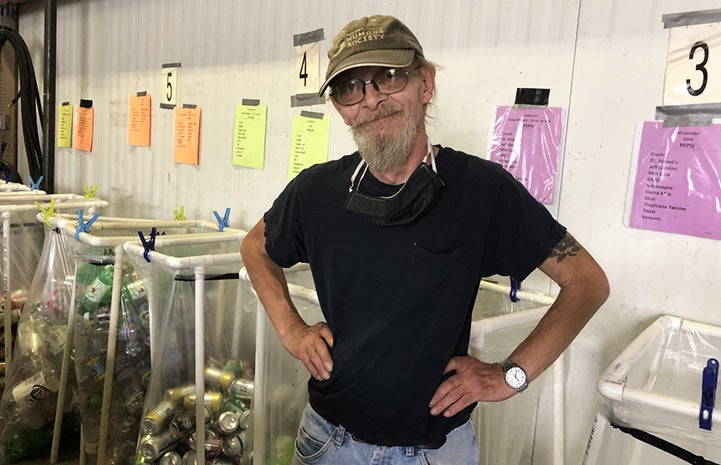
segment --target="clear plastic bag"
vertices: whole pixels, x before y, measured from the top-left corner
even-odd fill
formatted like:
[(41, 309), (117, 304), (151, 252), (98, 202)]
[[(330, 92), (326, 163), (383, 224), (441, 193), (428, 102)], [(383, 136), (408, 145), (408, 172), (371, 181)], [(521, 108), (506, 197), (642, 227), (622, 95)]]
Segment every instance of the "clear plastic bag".
[[(135, 461), (143, 464), (173, 457), (190, 462), (201, 450), (208, 457), (243, 464), (250, 463), (252, 455), (252, 417), (255, 376), (255, 310), (239, 309), (240, 282), (237, 274), (242, 265), (238, 251), (239, 240), (212, 244), (182, 244), (166, 247), (156, 247), (147, 264), (138, 253), (131, 259), (151, 289), (151, 320), (152, 369), (137, 442)], [(223, 262), (218, 257), (231, 258), (224, 263), (201, 265), (195, 263)], [(198, 426), (198, 418), (204, 419), (202, 426)], [(203, 380), (196, 383), (199, 373)], [(167, 262), (161, 261), (160, 256), (167, 258)], [(205, 400), (199, 405), (198, 398)]]
[(68, 437), (78, 432), (77, 404), (73, 401), (74, 383), (69, 383), (62, 402), (58, 402), (61, 380), (61, 366), (67, 339), (68, 312), (71, 307), (72, 271), (65, 238), (54, 230), (48, 230), (38, 267), (28, 293), (23, 312), (18, 324), (18, 338), (15, 345), (13, 362), (8, 373), (7, 386), (0, 402), (0, 463), (7, 463), (49, 453), (57, 407), (61, 407), (64, 420), (63, 436)]

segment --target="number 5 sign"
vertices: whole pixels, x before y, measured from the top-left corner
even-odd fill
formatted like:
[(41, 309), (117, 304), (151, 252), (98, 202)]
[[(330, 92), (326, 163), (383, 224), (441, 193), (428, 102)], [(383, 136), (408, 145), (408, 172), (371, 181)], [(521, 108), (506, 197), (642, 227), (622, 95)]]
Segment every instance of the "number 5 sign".
[(665, 15), (662, 20), (669, 31), (669, 37), (663, 99), (663, 105), (681, 105), (721, 103), (721, 10), (702, 11)]
[(174, 109), (177, 103), (178, 83), (178, 69), (182, 65), (179, 63), (168, 63), (162, 65), (162, 87), (160, 107), (167, 109)]

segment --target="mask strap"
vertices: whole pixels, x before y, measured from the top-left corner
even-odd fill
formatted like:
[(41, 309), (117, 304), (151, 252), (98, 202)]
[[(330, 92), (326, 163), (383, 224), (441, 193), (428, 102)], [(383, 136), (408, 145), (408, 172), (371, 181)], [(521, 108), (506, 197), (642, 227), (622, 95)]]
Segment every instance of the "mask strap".
[[(358, 182), (358, 186), (359, 185), (366, 173), (368, 169), (367, 165), (364, 159), (361, 158), (361, 160), (358, 164), (353, 173), (350, 180), (349, 192), (352, 192), (354, 187), (356, 178), (363, 167), (365, 167), (365, 169), (361, 175), (361, 177)], [(430, 163), (432, 167), (433, 171), (437, 173), (435, 159), (429, 137), (427, 137), (427, 154), (423, 161), (428, 165), (428, 159), (430, 159)]]
[[(349, 192), (352, 192), (355, 182), (355, 180), (359, 172), (366, 164), (365, 159), (364, 161), (361, 157), (361, 160), (355, 169), (351, 177), (350, 182)], [(367, 166), (366, 165), (366, 169), (361, 177), (361, 181), (367, 170)], [(360, 185), (360, 181), (359, 179), (359, 183)]]
[(430, 157), (431, 165), (431, 166), (434, 172), (437, 173), (437, 170), (435, 161), (435, 157), (433, 153), (432, 146), (430, 142), (430, 138), (428, 136), (427, 139), (427, 154), (425, 159), (424, 162), (428, 163), (427, 161)]

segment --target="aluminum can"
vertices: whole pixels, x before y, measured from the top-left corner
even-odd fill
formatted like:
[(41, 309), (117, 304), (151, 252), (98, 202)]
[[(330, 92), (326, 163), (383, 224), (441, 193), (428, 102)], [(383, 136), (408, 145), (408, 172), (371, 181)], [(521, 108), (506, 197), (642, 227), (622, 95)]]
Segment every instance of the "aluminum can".
[(237, 378), (232, 381), (228, 387), (229, 393), (236, 397), (243, 398), (252, 398), (254, 391), (254, 383), (253, 381), (240, 378)]
[(224, 401), (223, 408), (228, 411), (232, 411), (239, 414), (244, 412), (249, 409), (247, 405), (245, 400), (231, 396), (227, 396)]
[[(204, 401), (205, 405), (209, 408), (211, 412), (216, 413), (220, 412), (222, 405), (222, 394), (219, 392), (214, 392), (210, 391), (204, 393)], [(196, 402), (196, 394), (192, 393), (185, 396), (183, 400), (183, 406), (186, 410), (190, 410), (195, 408)]]
[[(189, 450), (183, 455), (182, 460), (182, 465), (195, 465), (196, 454), (194, 450)], [(232, 462), (218, 457), (208, 458), (205, 462), (206, 465), (236, 465)]]
[(221, 447), (221, 451), (224, 456), (231, 459), (238, 459), (242, 457), (244, 448), (244, 443), (242, 435), (230, 437), (224, 439)]
[(176, 414), (176, 408), (174, 403), (164, 399), (152, 409), (146, 413), (142, 420), (141, 428), (144, 434), (149, 434), (153, 435), (157, 434), (166, 427)]
[(206, 367), (204, 373), (206, 381), (217, 386), (227, 389), (231, 383), (235, 378), (235, 376), (233, 372), (223, 370), (218, 368), (210, 367)]
[[(214, 432), (206, 428), (205, 433), (205, 438), (204, 445), (206, 457), (215, 457), (219, 452), (221, 448), (223, 440), (221, 435)], [(193, 450), (197, 450), (198, 444), (197, 435), (197, 431), (193, 431), (188, 438), (188, 446)]]
[(182, 465), (182, 456), (174, 451), (169, 451), (162, 455), (160, 460), (159, 465)]
[(153, 461), (161, 457), (162, 454), (170, 448), (175, 446), (179, 440), (183, 437), (182, 433), (169, 429), (156, 436), (151, 435), (143, 439), (140, 445), (140, 453), (146, 460)]
[(186, 433), (194, 430), (196, 423), (196, 414), (195, 410), (188, 410), (176, 416), (170, 423), (168, 427), (182, 433)]
[(220, 414), (218, 418), (218, 427), (222, 433), (227, 434), (234, 432), (239, 426), (239, 414), (231, 411), (225, 411)]
[(239, 415), (238, 426), (241, 430), (244, 430), (248, 429), (251, 424), (253, 420), (253, 411), (251, 410), (245, 410), (247, 411), (243, 412)]
[[(187, 433), (195, 429), (196, 423), (196, 415), (195, 408), (191, 410), (188, 410), (176, 416), (170, 423), (169, 427), (183, 433)], [(212, 415), (208, 407), (204, 405), (205, 413), (205, 424), (209, 423), (212, 417)]]
[(190, 385), (179, 386), (170, 388), (165, 391), (164, 396), (165, 399), (175, 402), (180, 402), (185, 396), (195, 393), (195, 384), (188, 384)]

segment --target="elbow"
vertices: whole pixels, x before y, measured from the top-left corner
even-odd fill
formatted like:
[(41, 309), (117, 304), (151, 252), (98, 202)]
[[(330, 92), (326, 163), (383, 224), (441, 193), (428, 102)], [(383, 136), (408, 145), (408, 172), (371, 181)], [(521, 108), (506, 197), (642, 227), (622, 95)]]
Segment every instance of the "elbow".
[(240, 253), (242, 260), (246, 263), (251, 260), (256, 256), (265, 252), (265, 240), (263, 223), (261, 222), (252, 228), (246, 235), (241, 242), (240, 247)]
[(607, 277), (604, 271), (599, 266), (588, 278), (588, 291), (589, 301), (595, 304), (596, 308), (600, 308), (607, 300), (610, 295), (610, 285)]

